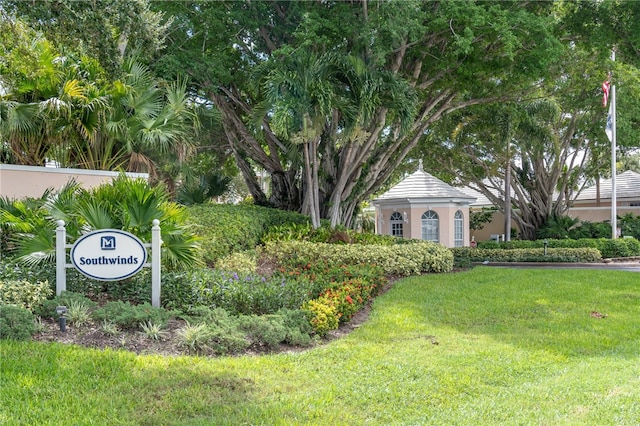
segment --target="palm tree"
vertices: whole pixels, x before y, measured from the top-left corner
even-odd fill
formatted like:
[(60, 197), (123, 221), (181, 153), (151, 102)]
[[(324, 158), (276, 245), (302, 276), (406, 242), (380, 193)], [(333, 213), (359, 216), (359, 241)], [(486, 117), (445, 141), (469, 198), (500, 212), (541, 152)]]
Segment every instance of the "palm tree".
[(276, 63), (267, 76), (264, 84), (265, 100), (265, 112), (271, 116), (271, 128), (282, 137), (297, 145), (301, 145), (304, 159), (303, 170), (304, 193), (303, 212), (309, 214), (314, 228), (320, 228), (320, 204), (318, 174), (319, 168), (318, 147), (324, 126), (336, 99), (334, 91), (336, 87), (331, 75), (331, 57), (327, 55), (321, 56), (305, 50), (296, 50), (292, 55)]
[(92, 169), (142, 171), (155, 175), (157, 161), (170, 152), (177, 153), (181, 160), (192, 152), (193, 136), (199, 126), (198, 114), (186, 90), (186, 82), (182, 80), (167, 84), (154, 78), (148, 69), (132, 59), (125, 62), (122, 79), (108, 84), (106, 74), (97, 61), (86, 57), (64, 56), (55, 51), (46, 40), (38, 40), (33, 50), (38, 58), (33, 75), (25, 75), (15, 81), (0, 98), (0, 137), (7, 142), (9, 152), (6, 156), (18, 164), (33, 165), (44, 165), (47, 160), (54, 160), (62, 166)]
[(188, 231), (185, 224), (186, 214), (184, 208), (168, 200), (168, 194), (162, 185), (152, 186), (144, 179), (132, 179), (122, 175), (110, 182), (87, 191), (72, 181), (59, 191), (46, 191), (40, 199), (15, 200), (10, 206), (4, 205), (0, 206), (0, 219), (10, 231), (11, 241), (15, 246), (14, 254), (25, 264), (51, 263), (55, 258), (55, 229), (57, 220), (65, 220), (69, 241), (73, 242), (83, 234), (98, 229), (118, 228), (130, 232), (147, 242), (151, 240), (152, 220), (157, 219), (161, 221), (162, 254), (163, 266), (172, 269), (184, 269), (200, 264), (197, 236)]
[(153, 176), (157, 175), (156, 163), (160, 157), (170, 152), (177, 153), (180, 161), (193, 153), (193, 137), (199, 126), (199, 120), (195, 105), (191, 101), (186, 88), (186, 83), (183, 79), (166, 85), (155, 79), (148, 68), (131, 59), (124, 63), (125, 78), (115, 82), (111, 94), (113, 110), (106, 125), (107, 135), (115, 141), (114, 145), (120, 148), (119, 152), (126, 158), (125, 167), (127, 171), (148, 172)]
[(353, 189), (353, 183), (363, 171), (367, 155), (376, 148), (379, 135), (374, 135), (364, 130), (375, 120), (391, 111), (395, 121), (391, 131), (399, 133), (407, 130), (415, 111), (414, 93), (407, 84), (392, 73), (377, 69), (374, 65), (361, 58), (353, 56), (341, 57), (331, 53), (320, 55), (310, 52), (298, 50), (276, 63), (264, 79), (265, 106), (260, 112), (268, 117), (272, 129), (282, 138), (302, 147), (303, 157), (304, 200), (303, 212), (309, 212), (314, 227), (319, 227), (321, 215), (330, 218), (332, 227), (344, 222), (350, 222), (357, 205), (350, 202), (346, 208), (344, 204)]

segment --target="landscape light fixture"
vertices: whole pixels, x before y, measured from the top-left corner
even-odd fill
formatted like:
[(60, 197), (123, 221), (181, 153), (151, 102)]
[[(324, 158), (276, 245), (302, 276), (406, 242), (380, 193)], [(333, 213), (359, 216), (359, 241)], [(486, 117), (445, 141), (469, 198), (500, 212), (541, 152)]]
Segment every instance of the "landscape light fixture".
[(59, 317), (59, 323), (60, 331), (62, 332), (66, 332), (66, 318), (65, 316), (67, 312), (67, 307), (65, 306), (57, 306), (56, 308), (56, 312)]

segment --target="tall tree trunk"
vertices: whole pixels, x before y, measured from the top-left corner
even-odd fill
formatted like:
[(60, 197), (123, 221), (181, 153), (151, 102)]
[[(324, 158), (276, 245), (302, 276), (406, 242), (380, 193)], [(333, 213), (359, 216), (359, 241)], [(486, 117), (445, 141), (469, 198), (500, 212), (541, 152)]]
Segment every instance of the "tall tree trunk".
[[(505, 218), (504, 227), (505, 237), (505, 241), (511, 241), (511, 176), (511, 163), (510, 158), (508, 158), (507, 161), (505, 173), (505, 198), (504, 196), (505, 203), (504, 210)], [(507, 156), (509, 157), (509, 149), (507, 149)]]
[(304, 162), (304, 194), (303, 213), (309, 214), (314, 229), (320, 228), (319, 201), (318, 188), (317, 159), (315, 157), (314, 141), (308, 141), (303, 144)]
[(349, 179), (350, 173), (353, 169), (351, 166), (353, 160), (354, 146), (350, 144), (341, 152), (337, 166), (333, 168), (337, 175), (331, 193), (329, 201), (328, 217), (330, 220), (331, 227), (335, 227), (340, 224), (346, 225), (351, 221), (346, 221), (344, 215), (344, 209), (342, 204), (345, 198), (344, 193)]
[(315, 228), (319, 228), (321, 215), (320, 214), (320, 207), (319, 184), (319, 173), (318, 144), (318, 139), (314, 139), (311, 143), (312, 174), (312, 193), (314, 209), (312, 213), (312, 223)]

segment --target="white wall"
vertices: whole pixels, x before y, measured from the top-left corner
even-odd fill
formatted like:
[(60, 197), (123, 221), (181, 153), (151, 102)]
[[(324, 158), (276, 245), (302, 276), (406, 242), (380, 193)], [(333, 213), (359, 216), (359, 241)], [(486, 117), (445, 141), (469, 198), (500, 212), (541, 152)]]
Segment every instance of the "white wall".
[[(73, 178), (85, 188), (95, 187), (107, 182), (118, 176), (119, 172), (78, 169), (44, 167), (0, 164), (0, 196), (12, 199), (19, 199), (29, 197), (40, 197), (49, 188), (56, 190), (60, 189)], [(125, 173), (129, 177), (148, 179), (148, 173)]]

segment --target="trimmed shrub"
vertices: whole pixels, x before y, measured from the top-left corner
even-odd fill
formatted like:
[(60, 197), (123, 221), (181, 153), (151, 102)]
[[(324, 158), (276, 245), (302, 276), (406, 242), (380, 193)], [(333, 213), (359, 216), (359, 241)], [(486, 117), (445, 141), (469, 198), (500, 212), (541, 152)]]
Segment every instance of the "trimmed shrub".
[(24, 308), (12, 305), (0, 305), (0, 339), (9, 339), (22, 341), (25, 340), (29, 340), (35, 332), (35, 316), (28, 310)]
[(391, 236), (360, 232), (340, 226), (332, 229), (327, 223), (323, 224), (320, 228), (314, 229), (310, 223), (289, 223), (280, 226), (276, 226), (270, 229), (269, 233), (262, 239), (264, 243), (292, 241), (307, 241), (319, 243), (346, 244), (364, 244), (393, 245), (404, 241), (403, 239)]
[(633, 238), (621, 238), (613, 240), (608, 238), (604, 238), (592, 239), (587, 238), (578, 240), (566, 239), (553, 239), (529, 241), (519, 241), (519, 240), (500, 243), (491, 241), (479, 242), (478, 249), (499, 249), (504, 250), (519, 249), (544, 248), (544, 243), (546, 240), (549, 248), (595, 248), (599, 250), (602, 258), (614, 258), (636, 256), (640, 256), (640, 241)]
[(600, 239), (600, 244), (599, 248), (604, 258), (616, 258), (640, 256), (640, 241), (634, 238), (623, 238), (615, 240), (605, 239)]
[(454, 268), (468, 268), (472, 267), (472, 263), (470, 255), (471, 248), (467, 247), (458, 247), (456, 248), (452, 248), (450, 249), (454, 257)]
[(469, 248), (465, 247), (452, 249), (456, 257), (461, 258), (468, 258), (470, 262), (481, 262), (485, 261), (502, 262), (579, 262), (583, 263), (590, 262), (595, 262), (601, 260), (600, 252), (596, 249), (592, 248), (573, 249), (557, 248), (548, 248), (546, 257), (543, 249), (538, 248), (524, 249), (513, 249), (505, 250), (487, 249)]
[(187, 210), (189, 217), (188, 221), (192, 227), (202, 239), (201, 243), (203, 259), (208, 265), (213, 265), (220, 259), (230, 254), (247, 250), (251, 250), (262, 243), (262, 239), (272, 227), (288, 223), (308, 223), (309, 219), (306, 215), (253, 205), (207, 204), (203, 205), (188, 206)]
[(40, 306), (53, 292), (49, 285), (48, 281), (31, 283), (25, 280), (17, 281), (0, 281), (0, 305), (15, 305), (31, 311)]
[(324, 261), (334, 264), (371, 264), (379, 266), (385, 275), (413, 275), (428, 272), (450, 272), (453, 268), (453, 254), (442, 245), (415, 240), (414, 242), (390, 246), (354, 244), (344, 245), (338, 245), (300, 241), (293, 241), (278, 243), (268, 243), (265, 247), (265, 254), (277, 262), (286, 264), (292, 258), (295, 262), (312, 264), (319, 261)]

